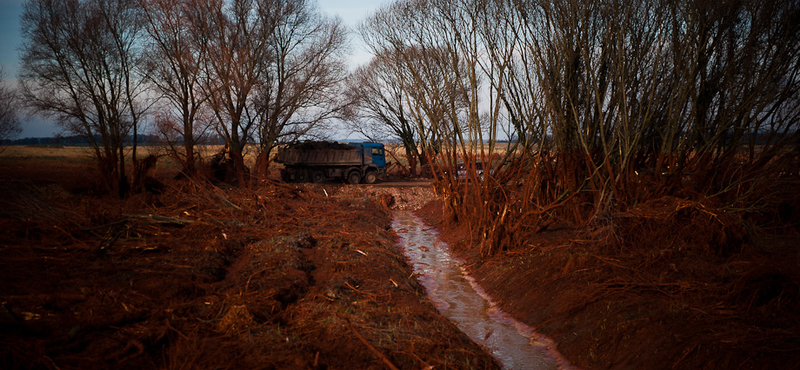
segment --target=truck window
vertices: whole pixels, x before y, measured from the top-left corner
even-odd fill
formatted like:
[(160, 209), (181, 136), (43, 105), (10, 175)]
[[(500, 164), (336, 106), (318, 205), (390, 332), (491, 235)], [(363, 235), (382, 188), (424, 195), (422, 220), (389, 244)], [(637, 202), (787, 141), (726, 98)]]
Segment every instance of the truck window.
[(372, 155), (383, 155), (383, 149), (381, 148), (372, 148)]

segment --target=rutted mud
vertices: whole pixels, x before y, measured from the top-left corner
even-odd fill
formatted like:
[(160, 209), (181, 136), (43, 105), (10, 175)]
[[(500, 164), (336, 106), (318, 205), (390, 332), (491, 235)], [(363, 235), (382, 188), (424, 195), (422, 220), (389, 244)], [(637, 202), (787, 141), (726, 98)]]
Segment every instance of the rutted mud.
[[(251, 189), (226, 189), (165, 176), (162, 193), (140, 194), (125, 200), (87, 193), (89, 176), (76, 167), (83, 164), (56, 159), (31, 161), (16, 158), (0, 162), (0, 363), (3, 369), (213, 368), (218, 369), (497, 369), (500, 364), (431, 306), (389, 229), (389, 212), (375, 200), (392, 199), (391, 189), (340, 197), (334, 195), (335, 186), (297, 187), (269, 181)], [(395, 203), (404, 207), (417, 198), (399, 196)]]
[(529, 327), (512, 319), (497, 309), (487, 298), (485, 294), (465, 273), (460, 262), (450, 255), (447, 244), (439, 240), (436, 231), (426, 226), (422, 220), (407, 211), (395, 211), (392, 226), (400, 238), (400, 244), (413, 264), (415, 274), (426, 288), (429, 296), (443, 315), (456, 323), (461, 330), (477, 342), (483, 344), (508, 369), (533, 369), (540, 370), (562, 368), (572, 368), (555, 351), (550, 340), (537, 334)]

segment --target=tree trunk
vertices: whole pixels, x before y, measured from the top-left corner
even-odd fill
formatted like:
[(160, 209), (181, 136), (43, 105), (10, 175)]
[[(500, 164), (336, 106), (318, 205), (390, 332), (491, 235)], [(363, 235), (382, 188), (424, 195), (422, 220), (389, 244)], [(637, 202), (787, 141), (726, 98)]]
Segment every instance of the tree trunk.
[(241, 150), (232, 148), (230, 152), (230, 157), (234, 164), (234, 167), (237, 185), (242, 188), (247, 188), (248, 186), (247, 179), (248, 177), (246, 173), (247, 169), (245, 165), (244, 166), (243, 154)]
[(417, 176), (417, 164), (416, 153), (407, 150), (406, 155), (408, 162), (410, 174), (413, 176)]
[(268, 177), (269, 168), (270, 162), (269, 157), (270, 153), (266, 151), (261, 151), (257, 157), (254, 171), (258, 180), (266, 180)]

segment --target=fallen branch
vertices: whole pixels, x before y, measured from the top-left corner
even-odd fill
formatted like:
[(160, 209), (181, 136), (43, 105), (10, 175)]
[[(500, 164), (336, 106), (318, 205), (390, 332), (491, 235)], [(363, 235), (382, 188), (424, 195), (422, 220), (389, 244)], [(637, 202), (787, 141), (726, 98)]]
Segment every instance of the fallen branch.
[(195, 222), (194, 220), (180, 219), (181, 218), (172, 217), (157, 215), (125, 215), (126, 217), (133, 218), (147, 219), (160, 224), (184, 225), (191, 224)]
[(375, 294), (368, 293), (360, 290), (356, 288), (349, 283), (348, 282), (344, 282), (344, 283), (346, 286), (354, 291), (367, 296), (369, 299), (376, 303), (377, 303), (377, 300)]
[(233, 203), (228, 199), (222, 195), (218, 194), (216, 194), (219, 200), (221, 201), (230, 208), (232, 208), (236, 210), (241, 210), (241, 208)]
[(359, 340), (383, 362), (392, 370), (400, 370), (396, 366), (392, 364), (390, 360), (381, 353), (374, 347), (363, 337), (356, 331), (348, 319), (348, 326), (350, 329)]

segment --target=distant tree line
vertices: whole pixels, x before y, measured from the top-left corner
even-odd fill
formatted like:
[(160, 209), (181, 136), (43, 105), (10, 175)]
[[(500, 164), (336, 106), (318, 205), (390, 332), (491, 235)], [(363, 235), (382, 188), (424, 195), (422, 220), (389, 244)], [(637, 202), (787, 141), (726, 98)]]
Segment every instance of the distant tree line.
[(23, 38), (20, 78), (24, 103), (36, 112), (53, 118), (69, 133), (81, 136), (92, 148), (110, 191), (125, 195), (131, 185), (129, 179), (142, 176), (126, 174), (126, 146), (132, 150), (132, 168), (136, 169), (138, 137), (148, 130), (155, 130), (169, 145), (170, 151), (190, 177), (195, 173), (198, 155), (193, 146), (211, 136), (223, 137), (227, 154), (235, 169), (235, 181), (242, 185), (247, 183), (242, 151), (248, 143), (258, 144), (260, 154), (255, 175), (265, 176), (271, 150), (282, 141), (291, 140), (320, 128), (342, 108), (340, 83), (346, 76), (345, 55), (346, 31), (340, 20), (322, 17), (311, 0), (27, 0), (21, 21)]
[[(86, 140), (84, 136), (78, 135), (73, 135), (65, 136), (58, 135), (51, 137), (30, 137), (15, 139), (6, 139), (1, 141), (0, 144), (5, 145), (10, 145), (33, 146), (39, 145), (50, 146), (90, 146), (92, 141)], [(139, 134), (135, 141), (133, 136), (126, 136), (122, 141), (127, 145), (131, 145), (135, 142), (142, 146), (164, 145), (164, 139), (161, 135), (147, 134)], [(219, 137), (213, 137), (209, 136), (195, 142), (195, 144), (210, 145), (224, 145), (224, 140)], [(100, 137), (95, 137), (94, 141), (100, 140)], [(183, 144), (181, 141), (177, 144)]]

